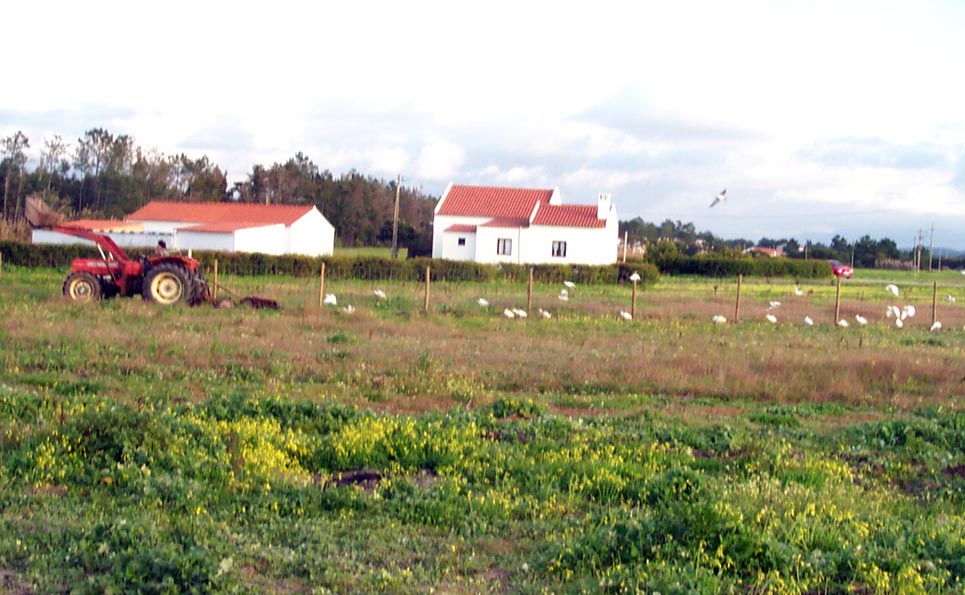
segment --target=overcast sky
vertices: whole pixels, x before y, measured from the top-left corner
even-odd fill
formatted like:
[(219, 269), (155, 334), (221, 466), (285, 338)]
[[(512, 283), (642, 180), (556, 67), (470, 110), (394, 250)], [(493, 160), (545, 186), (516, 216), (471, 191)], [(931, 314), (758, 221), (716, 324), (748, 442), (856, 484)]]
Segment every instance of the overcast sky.
[[(34, 0), (5, 6), (2, 33), (5, 57), (0, 88), (0, 137), (24, 131), (36, 159), (46, 137), (59, 134), (74, 147), (86, 130), (97, 127), (133, 136), (139, 146), (169, 154), (206, 155), (227, 170), (231, 182), (244, 179), (254, 166), (283, 162), (300, 151), (336, 175), (352, 169), (389, 180), (401, 173), (405, 184), (439, 196), (448, 182), (560, 189), (565, 204), (594, 204), (599, 191), (611, 193), (621, 219), (681, 220), (725, 238), (792, 237), (827, 242), (836, 233), (853, 240), (864, 232), (909, 246), (918, 229), (935, 229), (935, 244), (965, 249), (965, 1), (694, 0), (574, 3), (489, 0), (485, 3), (397, 1), (273, 2), (91, 2)], [(712, 198), (725, 187), (729, 200), (710, 209)]]

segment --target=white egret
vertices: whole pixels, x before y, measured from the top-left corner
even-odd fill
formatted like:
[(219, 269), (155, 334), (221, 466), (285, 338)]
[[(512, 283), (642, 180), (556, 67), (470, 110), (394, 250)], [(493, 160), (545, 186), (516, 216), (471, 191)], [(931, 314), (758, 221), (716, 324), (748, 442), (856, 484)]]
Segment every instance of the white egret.
[(721, 190), (710, 205), (710, 207), (714, 207), (717, 204), (726, 200), (726, 189)]
[(354, 306), (350, 305), (348, 305), (343, 308), (344, 313), (349, 315), (354, 314), (355, 310)]
[(628, 321), (633, 319), (632, 315), (629, 312), (623, 311), (621, 311), (620, 314), (621, 318)]
[(867, 320), (867, 319), (859, 314), (856, 314), (855, 317), (856, 321), (862, 326), (866, 325), (868, 321)]
[(795, 286), (794, 290), (794, 294), (797, 296), (802, 296), (805, 294), (804, 293), (799, 287)]
[(521, 309), (513, 308), (513, 312), (517, 318), (527, 318), (528, 314), (525, 310)]
[(511, 319), (515, 318), (515, 315), (513, 311), (507, 308), (508, 309), (504, 309), (504, 313), (503, 311), (504, 316)]
[(889, 285), (886, 285), (885, 289), (897, 297), (899, 294), (899, 289), (896, 285), (892, 284), (887, 284)]
[(549, 319), (552, 317), (551, 313), (540, 308), (538, 311), (538, 313), (541, 317), (545, 319)]
[(634, 272), (628, 279), (632, 282), (638, 282), (641, 280), (641, 276), (636, 272)]
[(567, 288), (572, 289), (576, 287), (576, 284), (573, 282), (566, 280), (567, 281), (563, 281), (563, 283)]
[(716, 324), (723, 324), (727, 322), (727, 320), (724, 316), (720, 315), (716, 315), (712, 317), (712, 322)]
[(769, 302), (769, 308), (767, 309), (771, 310), (775, 309), (781, 306), (781, 302), (779, 301), (773, 301), (773, 300)]
[(772, 314), (767, 314), (766, 317), (767, 321), (771, 323), (771, 324), (775, 324), (777, 321), (777, 317)]
[(956, 297), (950, 294), (947, 297), (947, 301), (952, 302), (956, 302)]
[(897, 328), (903, 328), (904, 323), (903, 322), (901, 318), (899, 317), (900, 318), (896, 318), (895, 323)]
[(902, 313), (907, 317), (914, 317), (916, 314), (916, 308), (912, 305), (906, 305), (903, 310)]
[(847, 328), (849, 325), (847, 321), (848, 320), (842, 319), (838, 321), (838, 326), (843, 328)]
[(323, 304), (328, 305), (337, 305), (337, 299), (335, 295), (333, 294), (326, 294), (323, 300)]
[(386, 295), (384, 291), (380, 289), (375, 289), (373, 293), (379, 299), (386, 299)]
[(941, 329), (943, 324), (939, 321), (935, 321), (930, 327), (930, 331), (937, 331)]
[(485, 299), (480, 297), (477, 301), (477, 304), (482, 307), (487, 307), (489, 306), (489, 302)]
[(809, 316), (805, 316), (804, 319), (804, 323), (808, 326), (813, 326), (814, 324), (814, 322)]

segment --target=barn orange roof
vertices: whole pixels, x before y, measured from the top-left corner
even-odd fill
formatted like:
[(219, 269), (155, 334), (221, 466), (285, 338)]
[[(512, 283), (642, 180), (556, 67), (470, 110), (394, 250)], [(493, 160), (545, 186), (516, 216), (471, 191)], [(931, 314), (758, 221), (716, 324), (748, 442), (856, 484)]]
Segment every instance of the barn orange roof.
[(313, 206), (266, 205), (242, 203), (192, 203), (161, 201), (152, 201), (127, 217), (128, 221), (164, 221), (206, 223), (235, 222), (257, 225), (284, 223), (290, 225), (312, 210)]
[(484, 186), (452, 185), (440, 206), (439, 215), (524, 219), (528, 219), (538, 203), (548, 203), (553, 194), (553, 190), (512, 188)]
[(131, 222), (116, 220), (83, 219), (73, 221), (65, 222), (61, 225), (68, 227), (86, 230), (99, 233), (118, 232), (135, 232), (143, 231), (143, 224), (136, 222)]
[(533, 224), (537, 225), (594, 228), (606, 227), (606, 220), (597, 219), (597, 207), (592, 205), (557, 205), (541, 204), (534, 218)]

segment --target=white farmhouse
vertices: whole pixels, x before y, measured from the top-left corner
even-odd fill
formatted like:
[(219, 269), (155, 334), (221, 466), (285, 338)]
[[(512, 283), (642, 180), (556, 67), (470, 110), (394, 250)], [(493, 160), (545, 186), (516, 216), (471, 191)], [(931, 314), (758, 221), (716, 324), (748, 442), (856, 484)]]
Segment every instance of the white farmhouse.
[(456, 185), (450, 183), (435, 209), (433, 225), (433, 258), (490, 263), (608, 265), (618, 261), (618, 222), (616, 210), (609, 194), (600, 194), (596, 205), (563, 205), (559, 190)]
[[(334, 251), (334, 228), (314, 206), (295, 206), (234, 203), (192, 203), (153, 201), (131, 214), (124, 222), (79, 221), (68, 224), (109, 235), (122, 247), (153, 248), (160, 239), (164, 239), (170, 248), (181, 250), (204, 250), (274, 254), (297, 254), (311, 256), (331, 255)], [(77, 239), (46, 230), (34, 230), (34, 243), (68, 243)]]

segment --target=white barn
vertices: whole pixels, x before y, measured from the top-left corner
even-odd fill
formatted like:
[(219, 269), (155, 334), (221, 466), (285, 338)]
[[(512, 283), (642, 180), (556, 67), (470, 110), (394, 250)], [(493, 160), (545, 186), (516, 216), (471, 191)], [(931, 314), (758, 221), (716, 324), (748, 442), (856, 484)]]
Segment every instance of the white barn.
[(450, 183), (435, 209), (433, 225), (433, 258), (491, 263), (608, 265), (618, 261), (618, 222), (616, 210), (609, 194), (600, 194), (596, 205), (563, 205), (559, 190), (456, 185)]
[[(239, 203), (190, 203), (153, 201), (131, 214), (124, 222), (78, 221), (69, 224), (109, 235), (122, 247), (153, 248), (159, 239), (165, 240), (169, 248), (183, 250), (204, 250), (274, 254), (297, 254), (311, 256), (331, 255), (334, 251), (335, 229), (314, 206), (263, 205)], [(77, 239), (47, 230), (34, 230), (34, 243), (68, 243)]]

